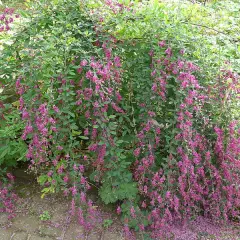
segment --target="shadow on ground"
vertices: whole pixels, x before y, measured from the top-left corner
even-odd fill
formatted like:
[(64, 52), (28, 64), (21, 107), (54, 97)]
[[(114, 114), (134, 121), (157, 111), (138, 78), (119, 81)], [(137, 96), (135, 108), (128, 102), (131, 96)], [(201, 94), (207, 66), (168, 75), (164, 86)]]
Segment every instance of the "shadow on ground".
[[(99, 226), (89, 234), (86, 234), (83, 229), (74, 218), (70, 218), (69, 210), (70, 205), (70, 201), (58, 195), (45, 196), (42, 200), (41, 195), (41, 189), (35, 181), (33, 177), (29, 177), (23, 169), (18, 169), (14, 174), (16, 177), (16, 192), (21, 198), (21, 199), (17, 207), (17, 217), (9, 224), (6, 214), (0, 213), (0, 240), (78, 240), (76, 239), (85, 240), (123, 240), (121, 225), (118, 218), (109, 212), (101, 212), (104, 219), (112, 219), (114, 223), (107, 229), (103, 226)], [(47, 221), (43, 221), (39, 218), (46, 210), (51, 218)]]

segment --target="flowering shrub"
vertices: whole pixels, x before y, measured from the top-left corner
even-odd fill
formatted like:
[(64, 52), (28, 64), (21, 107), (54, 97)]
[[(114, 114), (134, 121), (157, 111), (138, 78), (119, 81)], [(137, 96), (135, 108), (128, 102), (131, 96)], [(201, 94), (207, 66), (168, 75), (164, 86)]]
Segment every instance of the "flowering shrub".
[[(167, 47), (164, 42), (159, 42), (160, 47), (164, 49), (165, 53), (163, 57), (155, 57), (154, 52), (149, 52), (153, 59), (153, 69), (152, 73), (153, 81), (152, 90), (161, 103), (157, 106), (151, 104), (150, 106), (142, 105), (146, 109), (147, 121), (137, 135), (138, 139), (137, 148), (133, 151), (136, 158), (134, 175), (139, 185), (139, 191), (144, 197), (141, 208), (145, 209), (149, 206), (152, 210), (147, 217), (153, 230), (153, 238), (161, 237), (166, 226), (180, 220), (188, 219), (192, 216), (203, 213), (207, 217), (217, 220), (237, 216), (239, 203), (239, 184), (235, 184), (239, 181), (239, 170), (238, 166), (239, 156), (239, 128), (236, 121), (229, 124), (229, 132), (224, 133), (223, 129), (213, 127), (217, 138), (212, 142), (202, 133), (208, 125), (212, 123), (209, 116), (205, 116), (204, 122), (200, 120), (205, 107), (211, 99), (204, 88), (200, 86), (194, 73), (200, 69), (195, 65), (181, 58), (175, 61), (171, 48)], [(165, 117), (162, 126), (155, 120), (158, 114), (167, 104), (176, 117), (169, 123)], [(237, 88), (239, 77), (229, 72), (227, 77), (231, 76), (235, 84), (227, 86), (235, 93), (240, 92)], [(132, 206), (130, 216), (134, 219), (138, 218)], [(166, 153), (165, 158), (160, 165), (158, 161), (163, 158), (161, 152)], [(169, 106), (170, 101), (175, 104), (176, 108)], [(140, 212), (139, 218), (141, 223), (143, 217)], [(174, 96), (170, 91), (175, 87)], [(180, 50), (180, 57), (184, 51)], [(139, 225), (140, 229), (145, 227)]]
[[(38, 15), (30, 21), (11, 46), (12, 52), (7, 47), (2, 51), (1, 69), (4, 73), (3, 80), (4, 87), (9, 85), (16, 90), (21, 136), (17, 136), (17, 146), (21, 143), (27, 144), (26, 158), (29, 163), (29, 168), (36, 171), (39, 183), (43, 186), (42, 196), (59, 191), (72, 198), (70, 215), (77, 215), (79, 223), (89, 232), (100, 219), (99, 214), (91, 200), (87, 198), (87, 192), (94, 184), (99, 190), (99, 195), (105, 204), (117, 203), (117, 213), (122, 215), (124, 223), (124, 230), (127, 239), (135, 238), (130, 228), (137, 230), (147, 237), (146, 232), (151, 231), (151, 238), (156, 239), (170, 232), (171, 225), (188, 220), (200, 215), (217, 221), (221, 219), (227, 221), (232, 219), (238, 215), (240, 206), (239, 179), (240, 130), (238, 122), (234, 120), (235, 112), (228, 111), (236, 106), (239, 95), (239, 76), (230, 69), (230, 65), (222, 64), (222, 72), (216, 72), (215, 62), (209, 66), (212, 76), (201, 65), (203, 59), (195, 62), (188, 46), (180, 46), (178, 37), (164, 30), (166, 25), (160, 25), (158, 34), (151, 28), (147, 27), (149, 38), (124, 37), (135, 23), (133, 16), (136, 12), (135, 6), (119, 4), (110, 0), (94, 9), (86, 3), (73, 0), (50, 2), (48, 7), (43, 0), (33, 4), (33, 14)], [(126, 30), (119, 24), (126, 19), (132, 22)], [(103, 17), (102, 6), (108, 9)], [(0, 109), (7, 107), (5, 101)], [(208, 81), (213, 76), (217, 81)], [(10, 60), (6, 65), (5, 58)]]

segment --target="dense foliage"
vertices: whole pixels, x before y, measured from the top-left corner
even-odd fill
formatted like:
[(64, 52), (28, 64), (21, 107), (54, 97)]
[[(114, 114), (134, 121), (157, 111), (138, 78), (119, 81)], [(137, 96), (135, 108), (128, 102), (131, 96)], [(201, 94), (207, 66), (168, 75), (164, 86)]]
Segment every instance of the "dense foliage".
[[(72, 196), (72, 214), (78, 213), (79, 223), (89, 232), (96, 222), (97, 211), (91, 200), (87, 200), (86, 192), (94, 185), (99, 189), (99, 195), (105, 204), (116, 203), (117, 213), (122, 215), (127, 239), (133, 237), (130, 228), (139, 231), (145, 239), (157, 239), (167, 233), (171, 225), (203, 215), (216, 221), (222, 220), (229, 221), (238, 216), (240, 207), (239, 176), (240, 133), (238, 119), (240, 85), (239, 80), (239, 59), (237, 30), (239, 21), (236, 10), (240, 8), (233, 0), (228, 10), (221, 2), (204, 6), (200, 4), (151, 1), (147, 2), (129, 1), (116, 2), (112, 1), (95, 1), (57, 0), (55, 1), (38, 1), (29, 5), (28, 11), (21, 11), (21, 21), (16, 21), (16, 32), (9, 34), (11, 21), (7, 15), (13, 15), (13, 10), (6, 9), (0, 18), (6, 26), (2, 27), (2, 39), (7, 39), (3, 45), (0, 62), (0, 72), (2, 92), (0, 96), (0, 151), (0, 165), (5, 168), (14, 165), (19, 161), (28, 161), (30, 170), (37, 172), (38, 182), (43, 186), (42, 195), (61, 191), (66, 196)], [(216, 21), (212, 20), (211, 13), (216, 15)], [(223, 17), (230, 18), (227, 23)]]

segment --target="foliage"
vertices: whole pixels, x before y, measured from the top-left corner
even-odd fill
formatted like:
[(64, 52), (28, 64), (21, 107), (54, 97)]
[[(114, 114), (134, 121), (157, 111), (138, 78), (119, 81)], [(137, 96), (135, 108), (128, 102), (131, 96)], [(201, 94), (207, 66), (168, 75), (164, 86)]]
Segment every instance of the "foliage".
[[(131, 239), (133, 235), (129, 228), (137, 230), (147, 239), (157, 239), (167, 233), (171, 234), (168, 227), (177, 222), (191, 219), (199, 215), (204, 215), (215, 220), (222, 219), (227, 221), (239, 215), (239, 157), (240, 151), (238, 113), (240, 87), (238, 74), (239, 70), (238, 36), (235, 29), (239, 28), (234, 3), (226, 10), (220, 2), (204, 6), (199, 4), (151, 1), (147, 2), (129, 1), (90, 1), (60, 0), (47, 2), (42, 0), (31, 4), (28, 12), (22, 12), (23, 17), (27, 19), (11, 37), (11, 45), (4, 44), (0, 62), (1, 79), (4, 86), (2, 96), (2, 117), (0, 144), (2, 151), (0, 161), (11, 163), (24, 159), (26, 143), (27, 147), (26, 157), (29, 162), (29, 168), (37, 172), (39, 185), (43, 186), (42, 195), (62, 191), (64, 195), (72, 197), (71, 213), (78, 215), (79, 222), (88, 232), (96, 224), (98, 213), (91, 200), (87, 200), (86, 193), (93, 184), (99, 188), (99, 195), (105, 204), (114, 203), (118, 204), (117, 213), (122, 215), (126, 238)], [(14, 89), (13, 99), (6, 101), (6, 89)], [(232, 19), (222, 27), (221, 16)], [(211, 13), (217, 14), (215, 19), (211, 18)], [(234, 30), (228, 30), (233, 24)], [(112, 224), (104, 222), (107, 227)]]
[[(7, 75), (8, 70), (10, 69), (10, 65), (6, 66), (8, 62), (10, 63), (12, 59), (7, 58), (7, 62), (3, 62), (6, 67), (1, 73), (0, 96), (0, 127), (1, 125), (0, 134), (0, 164), (1, 168), (16, 166), (18, 161), (24, 161), (27, 149), (25, 142), (21, 138), (20, 140), (21, 133), (24, 127), (24, 123), (20, 121), (20, 113), (18, 109), (19, 102), (14, 90), (12, 90), (12, 83), (9, 83)], [(7, 34), (11, 29), (13, 23), (19, 16), (13, 8), (5, 8), (3, 12), (0, 16), (1, 22), (0, 30), (3, 41), (7, 38)], [(3, 82), (2, 79), (6, 77), (8, 82)]]
[(113, 220), (109, 219), (105, 219), (103, 223), (103, 225), (105, 228), (109, 228), (113, 223)]
[(41, 213), (39, 217), (41, 221), (47, 221), (51, 219), (51, 216), (48, 211), (44, 211), (42, 214)]
[(25, 156), (27, 151), (27, 147), (25, 143), (20, 137), (22, 131), (24, 127), (24, 123), (20, 121), (20, 116), (18, 110), (10, 104), (4, 104), (2, 113), (2, 118), (0, 122), (1, 123), (0, 136), (0, 165), (3, 167), (7, 167), (16, 166), (18, 160), (19, 161), (24, 161), (26, 160)]

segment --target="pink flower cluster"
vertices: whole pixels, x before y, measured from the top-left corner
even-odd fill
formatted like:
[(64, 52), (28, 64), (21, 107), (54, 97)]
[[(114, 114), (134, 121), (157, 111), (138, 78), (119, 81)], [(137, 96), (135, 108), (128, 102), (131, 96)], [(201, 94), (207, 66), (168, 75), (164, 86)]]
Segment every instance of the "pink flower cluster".
[(8, 31), (12, 28), (10, 28), (10, 24), (13, 23), (13, 22), (15, 18), (19, 18), (20, 16), (17, 14), (15, 14), (15, 10), (12, 8), (5, 8), (3, 13), (0, 14), (0, 32), (3, 32)]
[(16, 203), (18, 199), (18, 196), (13, 192), (12, 191), (12, 182), (14, 181), (14, 177), (9, 173), (8, 172), (7, 177), (10, 182), (11, 183), (5, 184), (2, 182), (0, 182), (0, 213), (4, 213), (3, 212), (8, 214), (8, 219), (11, 219), (15, 217), (16, 213), (15, 214), (16, 207)]

